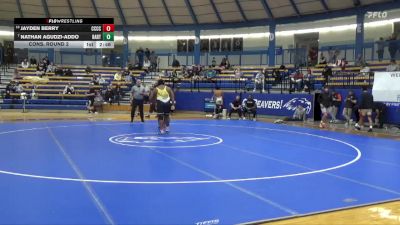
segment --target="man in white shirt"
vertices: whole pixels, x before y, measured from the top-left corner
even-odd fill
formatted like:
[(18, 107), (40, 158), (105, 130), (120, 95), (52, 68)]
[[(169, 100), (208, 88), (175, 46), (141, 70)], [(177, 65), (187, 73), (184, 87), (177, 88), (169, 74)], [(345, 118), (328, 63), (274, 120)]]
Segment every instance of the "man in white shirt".
[(254, 87), (253, 92), (256, 92), (257, 88), (257, 86), (258, 88), (261, 84), (262, 92), (265, 92), (265, 76), (264, 74), (265, 68), (264, 71), (261, 72), (261, 71), (256, 74), (254, 81)]
[(74, 87), (70, 84), (72, 83), (68, 83), (68, 85), (66, 85), (63, 91), (63, 94), (75, 94)]
[(21, 67), (25, 69), (28, 68), (29, 68), (30, 64), (28, 60), (26, 59), (24, 59), (21, 64)]

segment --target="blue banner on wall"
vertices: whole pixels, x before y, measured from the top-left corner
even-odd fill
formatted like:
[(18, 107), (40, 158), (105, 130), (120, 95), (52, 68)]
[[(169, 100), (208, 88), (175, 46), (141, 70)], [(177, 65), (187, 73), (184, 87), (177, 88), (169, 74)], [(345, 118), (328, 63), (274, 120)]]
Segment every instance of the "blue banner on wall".
[[(285, 116), (292, 116), (295, 110), (296, 106), (300, 104), (306, 109), (308, 118), (313, 116), (313, 95), (307, 94), (262, 94), (245, 93), (241, 94), (237, 93), (224, 93), (224, 107), (229, 109), (229, 104), (237, 95), (241, 95), (243, 101), (247, 98), (249, 94), (252, 94), (257, 103), (258, 111), (257, 109), (258, 114), (262, 115)], [(205, 104), (203, 99), (212, 97), (212, 93), (198, 92), (176, 92), (177, 110), (198, 111), (204, 111)]]
[[(289, 117), (293, 116), (294, 111), (298, 105), (302, 105), (306, 110), (308, 119), (313, 116), (313, 95), (307, 94), (253, 94), (253, 98), (257, 101), (257, 113), (261, 115), (285, 116), (289, 116)], [(244, 100), (248, 97), (244, 94)]]

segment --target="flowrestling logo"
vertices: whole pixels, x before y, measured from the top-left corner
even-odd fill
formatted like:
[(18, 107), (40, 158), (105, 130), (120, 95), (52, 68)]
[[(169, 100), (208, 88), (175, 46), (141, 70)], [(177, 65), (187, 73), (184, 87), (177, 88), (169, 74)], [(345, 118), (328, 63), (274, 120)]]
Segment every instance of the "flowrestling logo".
[(312, 104), (308, 99), (304, 98), (294, 98), (292, 99), (283, 105), (283, 108), (287, 108), (286, 109), (291, 111), (295, 111), (296, 107), (299, 105), (304, 106), (302, 107), (306, 109), (306, 113), (309, 114), (312, 108)]
[(221, 138), (214, 136), (202, 134), (186, 133), (174, 133), (166, 135), (156, 135), (153, 133), (135, 133), (131, 134), (125, 134), (114, 136), (109, 138), (109, 141), (116, 144), (127, 146), (137, 147), (154, 148), (181, 148), (202, 147), (214, 145), (222, 143), (223, 141)]

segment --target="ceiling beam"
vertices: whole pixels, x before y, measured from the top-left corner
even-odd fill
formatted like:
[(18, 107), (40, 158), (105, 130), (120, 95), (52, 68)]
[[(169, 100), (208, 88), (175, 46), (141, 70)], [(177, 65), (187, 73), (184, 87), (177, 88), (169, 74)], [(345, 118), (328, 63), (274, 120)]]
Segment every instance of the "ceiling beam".
[(215, 12), (218, 19), (219, 23), (223, 23), (223, 21), (220, 14), (219, 13), (219, 12), (214, 2), (214, 0), (210, 0), (210, 3), (214, 11)]
[(145, 10), (145, 8), (143, 4), (142, 0), (138, 0), (140, 7), (144, 16), (145, 20), (147, 24), (147, 25), (151, 26), (148, 16)]
[(289, 0), (297, 16), (300, 16), (300, 12), (295, 3), (294, 0)]
[(260, 1), (262, 4), (269, 18), (274, 18), (272, 11), (267, 2), (267, 0), (260, 0)]
[(166, 4), (165, 0), (161, 0), (164, 8), (166, 11), (166, 12), (171, 24), (174, 25), (174, 22), (171, 15), (169, 10)]
[(96, 4), (94, 0), (91, 0), (92, 5), (95, 12), (97, 18), (100, 18), (98, 10)]
[(115, 2), (116, 7), (120, 17), (121, 21), (123, 25), (127, 25), (126, 22), (125, 17), (122, 10), (119, 0), (114, 0)]
[(16, 0), (16, 1), (18, 8), (19, 13), (21, 18), (23, 18), (24, 17), (21, 5), (20, 0)]
[(329, 8), (326, 2), (326, 0), (320, 0), (320, 1), (322, 5), (326, 11), (329, 11)]
[[(253, 20), (246, 22), (224, 22), (223, 24), (215, 23), (209, 23), (196, 25), (192, 24), (188, 25), (177, 25), (173, 26), (159, 25), (153, 25), (150, 30), (149, 27), (144, 25), (129, 25), (125, 27), (120, 25), (116, 25), (116, 30), (120, 31), (125, 28), (129, 31), (150, 31), (163, 31), (167, 30), (176, 31), (186, 31), (198, 29), (205, 30), (213, 30), (231, 28), (253, 27), (260, 26), (267, 26), (274, 21), (278, 25), (305, 22), (309, 22), (319, 20), (323, 20), (328, 17), (332, 19), (335, 18), (340, 18), (344, 17), (353, 16), (357, 14), (359, 10), (370, 11), (380, 11), (396, 9), (400, 9), (400, 1), (391, 2), (380, 3), (378, 4), (364, 5), (359, 8), (352, 8), (336, 10), (331, 10), (327, 12), (323, 12), (307, 15), (294, 16), (282, 18), (268, 19), (263, 19)], [(7, 25), (12, 26), (14, 22), (10, 21), (0, 20), (0, 25)]]
[(235, 0), (235, 2), (238, 8), (241, 15), (245, 22), (246, 21), (247, 23), (248, 20), (240, 4), (238, 0)]
[(198, 24), (198, 21), (193, 9), (192, 4), (191, 6), (190, 0), (185, 0), (186, 7), (188, 8), (193, 21), (195, 24)]
[(45, 15), (47, 18), (50, 18), (50, 15), (48, 7), (47, 2), (46, 0), (42, 0), (42, 4), (44, 9)]
[(68, 6), (71, 14), (74, 19), (75, 17), (75, 13), (74, 13), (72, 5), (70, 0), (67, 0)]

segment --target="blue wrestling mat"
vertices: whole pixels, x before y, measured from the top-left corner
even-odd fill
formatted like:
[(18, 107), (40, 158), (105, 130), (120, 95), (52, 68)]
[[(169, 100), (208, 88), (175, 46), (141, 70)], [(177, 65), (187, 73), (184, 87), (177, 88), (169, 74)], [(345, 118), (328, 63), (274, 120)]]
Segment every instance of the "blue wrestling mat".
[(144, 124), (115, 122), (80, 122), (74, 121), (52, 122), (10, 123), (0, 124), (1, 155), (0, 160), (0, 224), (232, 224), (289, 217), (398, 199), (400, 195), (400, 145), (398, 141), (305, 128), (248, 121), (181, 120), (172, 122), (170, 134), (161, 136), (156, 134), (156, 121), (148, 121)]

